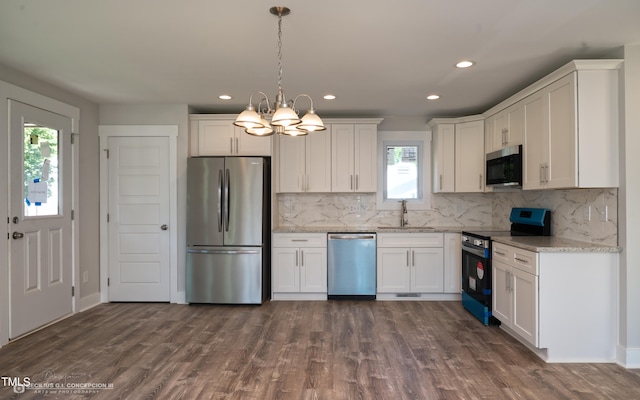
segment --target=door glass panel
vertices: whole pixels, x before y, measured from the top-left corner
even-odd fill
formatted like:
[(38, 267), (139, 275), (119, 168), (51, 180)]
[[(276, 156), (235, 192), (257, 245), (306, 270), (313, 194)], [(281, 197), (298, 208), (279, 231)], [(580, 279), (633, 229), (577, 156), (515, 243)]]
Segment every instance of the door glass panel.
[(24, 217), (45, 216), (59, 215), (59, 187), (60, 183), (59, 176), (59, 131), (54, 129), (28, 122), (24, 122), (24, 165), (23, 169), (24, 195)]

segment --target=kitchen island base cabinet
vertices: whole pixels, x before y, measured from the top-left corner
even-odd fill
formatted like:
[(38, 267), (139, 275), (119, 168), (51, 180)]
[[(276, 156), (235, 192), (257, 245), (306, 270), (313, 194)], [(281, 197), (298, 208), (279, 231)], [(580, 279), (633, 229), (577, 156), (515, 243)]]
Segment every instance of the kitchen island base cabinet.
[(273, 234), (272, 267), (272, 300), (327, 300), (327, 263), (326, 234), (283, 234)]
[(493, 242), (493, 294), (494, 316), (502, 322), (502, 328), (526, 345), (546, 362), (615, 362), (616, 354), (618, 309), (617, 305), (618, 253), (598, 252), (532, 252)]

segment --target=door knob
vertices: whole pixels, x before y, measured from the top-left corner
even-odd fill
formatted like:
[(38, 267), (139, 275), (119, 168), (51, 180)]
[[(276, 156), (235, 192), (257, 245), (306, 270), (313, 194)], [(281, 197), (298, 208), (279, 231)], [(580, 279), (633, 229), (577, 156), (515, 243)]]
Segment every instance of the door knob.
[(13, 232), (12, 236), (14, 240), (15, 239), (20, 239), (24, 237), (24, 234), (20, 232)]
[(161, 226), (161, 230), (165, 231), (168, 230), (168, 225), (164, 224)]

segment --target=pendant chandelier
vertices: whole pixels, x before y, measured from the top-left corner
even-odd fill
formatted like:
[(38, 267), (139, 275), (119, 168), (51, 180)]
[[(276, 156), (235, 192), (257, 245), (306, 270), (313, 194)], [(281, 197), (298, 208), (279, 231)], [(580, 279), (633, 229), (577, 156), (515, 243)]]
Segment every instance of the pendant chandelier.
[[(258, 91), (250, 95), (250, 101), (246, 109), (237, 116), (234, 125), (245, 128), (246, 133), (256, 136), (268, 136), (276, 133), (285, 135), (296, 136), (306, 135), (310, 132), (321, 131), (326, 129), (320, 117), (316, 114), (311, 96), (305, 94), (301, 94), (295, 97), (293, 101), (286, 101), (282, 86), (282, 17), (290, 14), (290, 8), (275, 6), (270, 8), (270, 13), (278, 17), (278, 38), (277, 45), (278, 67), (278, 90), (273, 107), (272, 107), (268, 97), (264, 92)], [(306, 114), (300, 119), (296, 107), (296, 102), (300, 97), (309, 98), (311, 105)], [(253, 104), (253, 97), (256, 93), (261, 96), (256, 109)]]

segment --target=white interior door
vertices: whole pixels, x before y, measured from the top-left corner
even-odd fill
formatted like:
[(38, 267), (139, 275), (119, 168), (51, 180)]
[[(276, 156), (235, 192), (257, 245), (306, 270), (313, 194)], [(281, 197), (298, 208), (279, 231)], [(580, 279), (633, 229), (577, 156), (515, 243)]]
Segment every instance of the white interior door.
[(108, 179), (109, 203), (108, 207), (109, 273), (108, 301), (170, 301), (170, 248), (169, 221), (170, 215), (169, 178), (169, 139), (165, 137), (109, 137), (108, 142)]
[(10, 248), (10, 338), (15, 338), (66, 315), (72, 313), (72, 185), (71, 118), (15, 101), (9, 101), (10, 112), (10, 196), (9, 211), (12, 236)]

